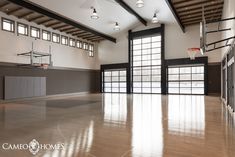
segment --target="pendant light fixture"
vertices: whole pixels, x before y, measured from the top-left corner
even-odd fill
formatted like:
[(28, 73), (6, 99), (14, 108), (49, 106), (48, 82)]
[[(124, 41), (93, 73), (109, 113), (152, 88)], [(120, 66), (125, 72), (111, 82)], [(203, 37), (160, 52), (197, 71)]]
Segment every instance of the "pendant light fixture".
[(97, 13), (95, 8), (92, 7), (93, 11), (92, 15), (91, 16), (92, 19), (98, 19), (99, 17)]
[(136, 5), (139, 9), (140, 8), (144, 7), (144, 1), (142, 0), (137, 0)]
[(115, 31), (119, 31), (120, 30), (120, 26), (119, 26), (118, 22), (116, 22), (114, 28)]
[(159, 21), (157, 17), (157, 13), (154, 13), (154, 15), (152, 19), (152, 23), (158, 23)]

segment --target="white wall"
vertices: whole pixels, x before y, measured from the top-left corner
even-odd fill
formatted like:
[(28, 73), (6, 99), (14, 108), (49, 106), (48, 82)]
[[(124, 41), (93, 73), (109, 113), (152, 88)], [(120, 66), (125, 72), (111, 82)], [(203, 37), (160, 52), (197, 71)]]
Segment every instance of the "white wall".
[[(235, 17), (235, 0), (224, 0), (223, 16), (221, 17), (225, 18), (228, 18)], [(222, 35), (223, 38), (227, 38), (235, 35), (235, 20), (230, 20), (232, 21), (227, 21), (223, 23), (223, 27), (226, 28), (230, 28), (233, 30), (225, 32)], [(222, 56), (223, 56), (227, 53), (228, 49), (229, 48), (225, 48), (223, 49), (222, 50)]]
[[(30, 63), (29, 58), (16, 55), (19, 53), (29, 52), (31, 49), (32, 42), (34, 42), (34, 46), (36, 51), (45, 52), (49, 53), (49, 45), (51, 45), (52, 51), (52, 57), (53, 65), (59, 67), (77, 68), (86, 69), (97, 69), (96, 62), (96, 54), (95, 57), (90, 57), (88, 56), (88, 52), (80, 49), (62, 45), (61, 44), (57, 44), (52, 42), (44, 41), (41, 39), (35, 41), (35, 39), (34, 39), (29, 36), (25, 36), (21, 35), (17, 36), (17, 32), (13, 33), (8, 32), (0, 30), (0, 62), (19, 63)], [(28, 21), (18, 19), (12, 16), (8, 16), (5, 14), (1, 12), (0, 17), (3, 17), (11, 19), (18, 22), (21, 22), (30, 26), (33, 26), (53, 32), (68, 36), (66, 34), (41, 26), (36, 25), (38, 24), (26, 22)]]
[[(178, 24), (166, 24), (165, 27), (165, 58), (168, 59), (182, 58), (186, 58), (188, 57), (187, 50), (188, 48), (195, 47), (199, 47), (200, 39), (200, 26), (198, 25), (191, 26), (186, 28), (186, 33), (183, 33), (181, 29), (179, 28)], [(123, 32), (120, 36), (117, 37), (117, 42), (116, 44), (105, 41), (101, 42), (98, 46), (98, 59), (100, 64), (108, 64), (128, 62), (128, 37), (127, 32)], [(204, 55), (209, 57), (208, 58), (210, 63), (215, 62), (220, 62), (221, 56), (221, 51), (219, 50), (215, 50)], [(208, 38), (208, 42), (216, 41), (221, 39), (221, 35), (220, 33), (218, 34), (214, 34), (209, 36)], [(142, 26), (142, 25), (132, 30), (134, 31), (152, 28), (153, 27), (158, 27), (158, 25), (151, 25), (147, 27)], [(212, 26), (211, 25), (210, 29), (214, 29), (216, 27)], [(198, 56), (203, 56), (199, 54)]]

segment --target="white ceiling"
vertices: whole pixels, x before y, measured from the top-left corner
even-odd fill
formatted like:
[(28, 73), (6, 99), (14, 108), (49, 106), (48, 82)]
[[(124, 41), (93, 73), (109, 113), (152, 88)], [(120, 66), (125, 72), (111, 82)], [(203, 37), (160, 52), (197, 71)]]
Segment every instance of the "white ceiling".
[[(117, 32), (113, 30), (114, 25), (116, 21), (119, 23), (122, 31), (136, 26), (136, 25), (140, 24), (137, 18), (128, 12), (113, 0), (39, 0), (29, 0), (58, 13), (74, 20), (80, 23), (98, 31), (112, 36), (116, 36)], [(125, 0), (126, 3), (133, 9), (142, 17), (149, 22), (150, 22), (155, 10), (159, 11), (158, 16), (161, 23), (174, 23), (175, 20), (172, 14), (165, 1), (166, 0), (144, 0), (145, 4), (144, 8), (137, 8), (135, 5), (136, 0)], [(95, 7), (100, 18), (96, 20), (90, 18), (93, 10), (89, 8), (93, 6)]]

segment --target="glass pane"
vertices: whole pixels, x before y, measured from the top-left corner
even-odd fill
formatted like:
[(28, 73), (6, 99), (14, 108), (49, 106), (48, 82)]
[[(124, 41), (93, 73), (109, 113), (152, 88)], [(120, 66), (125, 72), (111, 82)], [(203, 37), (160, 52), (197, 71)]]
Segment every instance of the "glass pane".
[(153, 55), (155, 53), (161, 53), (161, 49), (159, 48), (156, 48), (152, 49), (152, 51)]
[(142, 41), (142, 43), (150, 43), (151, 41), (151, 37), (146, 37), (148, 38), (143, 38)]
[(191, 67), (181, 67), (180, 69), (180, 73), (185, 73), (183, 74), (187, 73), (191, 73)]
[(141, 93), (141, 88), (133, 88), (133, 92), (136, 93)]
[(151, 49), (144, 49), (146, 50), (142, 50), (142, 53), (143, 55), (147, 54), (151, 54)]
[(125, 93), (127, 92), (126, 88), (120, 88), (120, 92)]
[(107, 92), (111, 92), (111, 88), (105, 88), (104, 91)]
[(126, 81), (126, 76), (122, 77), (120, 77), (120, 81)]
[(151, 81), (151, 76), (142, 76), (142, 81), (148, 81), (146, 82)]
[(152, 93), (161, 93), (161, 88), (152, 88)]
[(179, 80), (179, 75), (168, 75), (168, 80)]
[(161, 60), (152, 60), (152, 65), (161, 65)]
[(141, 39), (134, 39), (133, 42), (134, 45), (139, 44), (141, 44)]
[(152, 81), (161, 81), (161, 76), (152, 76)]
[(161, 87), (161, 83), (159, 82), (152, 82), (152, 87), (156, 87), (160, 88)]
[(110, 88), (111, 87), (111, 83), (105, 83), (104, 86), (105, 88), (108, 87)]
[(180, 88), (184, 87), (182, 88), (187, 87), (191, 88), (191, 82), (180, 82)]
[(192, 94), (204, 94), (204, 88), (193, 88), (192, 90)]
[(151, 93), (151, 88), (143, 88), (142, 93)]
[(104, 75), (107, 76), (111, 76), (111, 72), (104, 72)]
[(133, 48), (135, 50), (140, 50), (141, 49), (141, 45), (134, 45)]
[(112, 81), (119, 81), (119, 77), (113, 76), (112, 77)]
[(142, 85), (142, 87), (151, 87), (151, 82), (143, 82)]
[(191, 80), (191, 75), (189, 74), (181, 74), (180, 76), (180, 80)]
[(141, 76), (133, 76), (133, 81), (141, 81)]
[(133, 50), (133, 55), (141, 55), (141, 50), (135, 50), (134, 52)]
[(143, 55), (142, 58), (142, 60), (151, 60), (151, 55)]
[(152, 43), (152, 47), (154, 48), (158, 47), (157, 48), (161, 47), (161, 42), (154, 42), (156, 43)]
[(159, 68), (155, 69), (152, 69), (152, 75), (160, 75), (161, 73), (161, 69), (157, 69)]
[(161, 55), (159, 54), (153, 54), (152, 57), (152, 59), (161, 59)]
[(178, 74), (179, 72), (179, 68), (168, 68), (168, 73), (171, 74)]
[(191, 94), (191, 88), (180, 88), (180, 93), (183, 94)]
[(141, 82), (134, 82), (133, 85), (133, 87), (141, 87), (142, 86)]
[(192, 74), (192, 80), (204, 80), (204, 74)]
[(135, 61), (141, 61), (141, 56), (134, 56), (133, 59)]
[(168, 88), (168, 93), (173, 94), (175, 94), (179, 93), (179, 88)]
[(175, 87), (179, 88), (179, 82), (168, 82), (168, 87)]
[(161, 41), (161, 36), (156, 36), (152, 37), (152, 42), (156, 42)]
[(204, 89), (204, 82), (202, 81), (193, 81), (192, 83), (192, 87), (197, 87), (198, 88), (199, 87), (203, 87)]
[(123, 88), (124, 87), (126, 87), (126, 83), (120, 83), (120, 85), (119, 86)]
[(200, 66), (196, 67), (192, 67), (192, 73), (204, 73), (204, 67), (203, 66)]
[(151, 44), (150, 43), (148, 44), (144, 44), (142, 45), (142, 49), (150, 49), (151, 48)]

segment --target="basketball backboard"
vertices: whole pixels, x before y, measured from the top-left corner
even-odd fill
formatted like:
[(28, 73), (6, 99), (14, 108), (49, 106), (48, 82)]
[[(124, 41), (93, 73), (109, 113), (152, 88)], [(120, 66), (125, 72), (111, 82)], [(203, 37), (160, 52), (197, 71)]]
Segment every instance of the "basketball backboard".
[(206, 50), (206, 26), (205, 21), (204, 19), (201, 23), (200, 21), (200, 50), (202, 55), (205, 54)]

